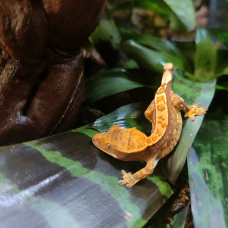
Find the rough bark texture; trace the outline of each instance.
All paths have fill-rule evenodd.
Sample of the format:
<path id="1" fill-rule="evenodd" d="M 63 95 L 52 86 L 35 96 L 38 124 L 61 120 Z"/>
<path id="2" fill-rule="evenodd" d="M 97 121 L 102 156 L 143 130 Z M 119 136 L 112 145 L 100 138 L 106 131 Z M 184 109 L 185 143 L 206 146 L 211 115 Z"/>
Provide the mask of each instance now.
<path id="1" fill-rule="evenodd" d="M 84 85 L 83 70 L 83 58 L 81 50 L 81 45 L 94 30 L 101 16 L 106 4 L 106 0 L 37 0 L 0 0 L 0 114 L 0 145 L 6 145 L 34 139 L 46 136 L 50 134 L 67 130 L 72 128 L 83 100 Z"/>

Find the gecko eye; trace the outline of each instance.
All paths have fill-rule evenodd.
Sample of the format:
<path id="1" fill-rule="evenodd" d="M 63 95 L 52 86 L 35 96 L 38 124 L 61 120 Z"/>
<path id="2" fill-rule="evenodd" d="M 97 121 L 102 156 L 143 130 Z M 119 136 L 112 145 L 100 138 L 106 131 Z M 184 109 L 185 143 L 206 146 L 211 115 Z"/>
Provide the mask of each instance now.
<path id="1" fill-rule="evenodd" d="M 112 149 L 112 145 L 109 143 L 106 144 L 107 148 L 108 149 Z"/>

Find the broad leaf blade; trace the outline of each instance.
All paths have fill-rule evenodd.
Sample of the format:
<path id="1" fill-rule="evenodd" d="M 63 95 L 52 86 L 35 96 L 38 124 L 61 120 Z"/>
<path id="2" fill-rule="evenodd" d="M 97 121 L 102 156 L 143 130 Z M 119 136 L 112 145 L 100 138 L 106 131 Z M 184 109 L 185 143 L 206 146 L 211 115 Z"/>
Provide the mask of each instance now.
<path id="1" fill-rule="evenodd" d="M 175 57 L 178 58 L 184 62 L 186 69 L 190 71 L 190 67 L 189 67 L 188 63 L 185 58 L 176 46 L 170 40 L 166 40 L 160 37 L 155 36 L 148 34 L 139 34 L 131 30 L 120 28 L 119 30 L 123 40 L 128 40 L 132 39 L 133 40 L 137 43 L 147 46 L 156 50 L 160 52 L 166 53 Z"/>
<path id="2" fill-rule="evenodd" d="M 121 92 L 141 87 L 158 88 L 160 84 L 161 78 L 160 74 L 159 76 L 155 73 L 147 70 L 137 69 L 132 70 L 130 69 L 115 68 L 117 69 L 107 70 L 97 74 L 93 76 L 86 81 L 85 88 L 85 99 L 83 104 L 86 105 L 93 103 L 105 97 Z"/>
<path id="3" fill-rule="evenodd" d="M 162 0 L 152 0 L 154 1 L 149 0 L 145 0 L 143 1 L 139 0 L 135 0 L 135 7 L 144 8 L 142 9 L 150 10 L 161 15 L 164 17 L 168 16 L 170 22 L 169 27 L 173 29 L 182 30 L 186 29 L 184 25 L 178 17 L 166 3 Z"/>
<path id="4" fill-rule="evenodd" d="M 164 0 L 169 7 L 170 7 L 180 20 L 186 27 L 186 28 L 190 30 L 194 29 L 195 25 L 195 12 L 193 2 L 190 0 L 182 0 L 181 2 L 178 0 Z"/>
<path id="5" fill-rule="evenodd" d="M 194 73 L 196 80 L 201 81 L 208 81 L 214 79 L 214 75 L 216 63 L 216 50 L 215 46 L 208 33 L 205 29 L 199 28 L 197 28 L 196 33 L 196 40 L 195 38 L 196 46 L 195 67 L 195 71 Z"/>
<path id="6" fill-rule="evenodd" d="M 90 42 L 94 45 L 101 55 L 107 64 L 112 67 L 117 66 L 127 68 L 132 68 L 137 67 L 137 65 L 134 60 L 129 60 L 126 55 L 123 51 L 120 46 L 121 41 L 121 37 L 117 28 L 114 21 L 110 19 L 108 13 L 104 13 L 104 14 L 95 30 L 91 35 L 89 38 Z"/>
<path id="7" fill-rule="evenodd" d="M 224 82 L 220 84 L 219 83 L 216 85 L 216 89 L 223 90 L 227 90 L 228 92 L 228 82 Z"/>
<path id="8" fill-rule="evenodd" d="M 138 0 L 134 0 L 133 6 L 136 7 L 142 8 L 143 9 L 150 10 L 156 13 L 166 15 L 164 14 L 168 14 L 166 13 L 170 11 L 170 10 L 164 2 L 165 1 L 153 0 L 155 1 L 147 0 L 142 1 Z M 125 10 L 130 9 L 132 6 L 132 1 L 127 1 L 122 3 L 113 5 L 108 8 L 111 13 L 116 12 L 114 11 Z"/>
<path id="9" fill-rule="evenodd" d="M 180 50 L 181 50 L 181 53 L 187 61 L 187 62 L 191 69 L 194 69 L 195 55 L 196 50 L 196 46 L 195 41 L 191 40 L 172 40 L 172 41 L 176 47 Z M 193 73 L 193 70 L 190 70 L 191 73 Z"/>
<path id="10" fill-rule="evenodd" d="M 162 167 L 164 172 L 170 183 L 175 184 L 177 178 L 180 172 L 183 167 L 187 157 L 190 148 L 203 120 L 203 116 L 197 116 L 193 122 L 188 118 L 184 123 L 180 140 L 175 148 L 172 153 L 171 153 L 162 160 Z M 201 107 L 209 107 L 211 101 L 214 95 L 216 80 L 212 81 L 203 83 L 197 82 L 192 82 L 177 75 L 174 78 L 173 86 L 172 88 L 174 92 L 184 99 L 184 100 L 188 105 L 192 105 L 197 103 L 201 103 Z"/>
<path id="11" fill-rule="evenodd" d="M 129 29 L 126 29 L 121 27 L 119 30 L 122 38 L 124 39 L 122 40 L 129 40 L 131 39 L 140 44 L 148 46 L 158 51 L 167 53 L 173 55 L 177 56 L 175 57 L 180 57 L 180 52 L 172 42 L 168 40 L 166 40 L 160 37 L 154 36 L 150 34 L 140 34 L 133 31 Z"/>
<path id="12" fill-rule="evenodd" d="M 195 23 L 195 13 L 193 4 L 191 0 L 185 0 L 181 1 L 181 5 L 178 0 L 152 0 L 154 1 L 148 0 L 134 0 L 133 5 L 135 7 L 153 11 L 154 13 L 162 15 L 164 17 L 168 16 L 168 17 L 170 21 L 170 28 L 175 29 L 181 30 L 186 28 L 190 30 L 194 29 Z M 128 1 L 120 4 L 115 5 L 109 8 L 110 12 L 121 10 L 131 9 L 132 5 L 132 1 Z"/>
<path id="13" fill-rule="evenodd" d="M 110 127 L 116 125 L 120 125 L 122 129 L 123 128 L 130 128 L 135 127 L 139 130 L 147 134 L 150 134 L 152 125 L 151 124 L 145 117 L 144 115 L 144 111 L 146 110 L 149 105 L 151 101 L 144 101 L 146 102 L 141 102 L 135 103 L 128 105 L 123 106 L 119 108 L 113 112 L 107 115 L 96 120 L 92 126 L 92 127 L 101 132 L 105 132 L 109 131 Z"/>
<path id="14" fill-rule="evenodd" d="M 186 220 L 187 216 L 190 203 L 188 203 L 188 205 L 183 209 L 175 215 L 174 214 L 173 221 L 173 228 L 184 228 L 186 223 Z"/>
<path id="15" fill-rule="evenodd" d="M 154 1 L 149 0 L 145 0 L 143 1 L 139 0 L 135 0 L 135 2 L 134 6 L 137 7 L 143 8 L 147 10 L 151 10 L 156 13 L 161 14 L 163 14 L 163 16 L 168 16 L 170 21 L 170 28 L 180 30 L 184 30 L 185 28 L 192 29 L 192 11 L 189 15 L 189 13 L 191 10 L 189 9 L 193 7 L 188 4 L 189 8 L 188 10 L 179 5 L 176 10 L 174 10 L 175 0 L 168 1 L 158 0 L 152 0 Z M 184 0 L 184 2 L 188 2 L 190 0 Z M 185 12 L 185 16 L 183 15 L 183 11 Z M 190 17 L 187 19 L 186 21 L 186 17 Z"/>
<path id="16" fill-rule="evenodd" d="M 189 180 L 191 192 L 191 202 L 195 228 L 213 228 L 215 227 L 224 228 L 228 227 L 228 203 L 228 190 L 227 186 L 228 184 L 228 158 L 227 154 L 228 142 L 228 118 L 219 109 L 208 114 L 205 119 L 190 151 L 188 157 Z"/>
<path id="17" fill-rule="evenodd" d="M 172 194 L 173 190 L 161 175 L 158 167 L 157 171 L 150 179 L 144 180 L 130 189 L 123 186 L 118 185 L 118 180 L 122 178 L 121 169 L 128 171 L 134 172 L 142 167 L 141 162 L 123 162 L 113 158 L 97 149 L 92 143 L 90 137 L 94 136 L 95 131 L 84 127 L 83 128 L 74 130 L 77 132 L 67 132 L 27 143 L 0 148 L 0 210 L 1 228 L 16 227 L 117 227 L 141 227 L 147 222 L 147 218 L 153 215 Z"/>
<path id="18" fill-rule="evenodd" d="M 173 56 L 166 53 L 159 52 L 145 47 L 137 43 L 132 40 L 130 40 L 123 43 L 123 47 L 126 53 L 132 58 L 140 65 L 147 69 L 158 72 L 163 72 L 163 68 L 166 63 L 171 62 L 173 63 L 176 68 L 184 69 L 184 63 L 179 59 Z"/>

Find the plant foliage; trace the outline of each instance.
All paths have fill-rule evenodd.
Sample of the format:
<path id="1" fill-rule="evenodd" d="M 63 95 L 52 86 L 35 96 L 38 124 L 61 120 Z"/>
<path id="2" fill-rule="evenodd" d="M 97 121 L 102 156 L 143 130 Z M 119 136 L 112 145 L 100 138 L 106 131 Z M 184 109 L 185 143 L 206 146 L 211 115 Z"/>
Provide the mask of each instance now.
<path id="1" fill-rule="evenodd" d="M 152 125 L 144 116 L 144 112 L 152 99 L 149 95 L 146 100 L 120 107 L 113 112 L 98 119 L 93 123 L 71 131 L 42 139 L 21 144 L 0 148 L 0 209 L 1 227 L 34 227 L 34 223 L 39 227 L 141 227 L 156 213 L 148 226 L 153 228 L 168 227 L 180 228 L 184 226 L 189 205 L 183 210 L 172 216 L 172 221 L 165 221 L 163 212 L 159 210 L 169 199 L 177 189 L 176 181 L 187 159 L 194 222 L 195 228 L 218 227 L 228 227 L 227 215 L 228 211 L 227 205 L 227 169 L 228 163 L 226 152 L 228 141 L 228 124 L 227 117 L 220 109 L 210 110 L 209 106 L 214 96 L 215 88 L 219 90 L 228 90 L 228 82 L 226 78 L 216 85 L 217 79 L 228 74 L 228 50 L 218 50 L 211 38 L 211 34 L 228 48 L 228 31 L 219 29 L 210 29 L 196 28 L 194 37 L 190 31 L 195 27 L 195 11 L 191 0 L 180 1 L 176 0 L 127 0 L 117 4 L 108 5 L 107 10 L 96 29 L 89 39 L 91 43 L 98 51 L 106 63 L 109 69 L 97 73 L 86 80 L 84 107 L 91 105 L 104 98 L 123 92 L 145 87 L 151 89 L 159 88 L 164 64 L 171 61 L 177 69 L 174 73 L 173 91 L 183 98 L 187 104 L 201 103 L 203 107 L 209 107 L 209 112 L 206 116 L 201 128 L 200 127 L 204 117 L 198 115 L 193 123 L 190 119 L 184 121 L 181 139 L 171 154 L 162 160 L 152 175 L 141 181 L 130 189 L 118 185 L 118 181 L 121 177 L 121 169 L 134 172 L 145 165 L 141 162 L 124 162 L 113 158 L 97 149 L 91 142 L 91 137 L 98 132 L 106 132 L 114 125 L 119 125 L 123 128 L 135 127 L 145 133 L 150 135 Z M 131 18 L 135 8 L 153 12 L 153 16 L 160 16 L 163 20 L 165 29 L 176 29 L 189 38 L 184 40 L 165 39 L 154 34 L 159 28 L 154 22 L 153 32 L 147 32 L 148 26 L 140 26 L 132 23 Z M 112 15 L 121 11 L 130 13 L 128 20 L 121 24 L 112 19 Z"/>

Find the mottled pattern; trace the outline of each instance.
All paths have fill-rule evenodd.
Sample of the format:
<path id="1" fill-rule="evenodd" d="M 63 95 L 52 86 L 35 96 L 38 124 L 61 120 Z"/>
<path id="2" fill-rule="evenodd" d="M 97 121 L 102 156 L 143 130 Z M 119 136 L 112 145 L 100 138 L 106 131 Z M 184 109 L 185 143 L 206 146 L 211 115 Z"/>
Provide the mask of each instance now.
<path id="1" fill-rule="evenodd" d="M 115 157 L 115 151 L 120 151 L 124 153 L 131 153 L 141 151 L 145 149 L 145 148 L 149 146 L 145 143 L 148 137 L 143 133 L 139 131 L 135 128 L 125 129 L 121 129 L 121 127 L 119 126 L 115 126 L 111 127 L 110 131 L 106 133 L 100 133 L 93 137 L 93 142 L 98 148 L 111 155 Z"/>
<path id="2" fill-rule="evenodd" d="M 156 118 L 155 124 L 153 129 L 153 133 L 151 135 L 147 140 L 148 147 L 149 146 L 151 146 L 156 143 L 161 139 L 165 132 L 167 128 L 168 124 L 168 112 L 167 101 L 165 92 L 162 93 L 155 96 L 155 102 Z"/>
<path id="3" fill-rule="evenodd" d="M 142 160 L 147 162 L 147 164 L 144 168 L 133 174 L 122 171 L 124 179 L 118 182 L 122 185 L 126 184 L 128 188 L 132 186 L 140 180 L 146 177 L 152 173 L 159 159 L 165 156 L 171 152 L 177 143 L 180 137 L 182 126 L 182 120 L 179 108 L 181 108 L 190 119 L 193 120 L 195 115 L 204 115 L 207 108 L 202 109 L 198 108 L 200 104 L 189 106 L 184 103 L 183 99 L 174 94 L 171 89 L 173 64 L 165 64 L 164 71 L 162 80 L 162 84 L 157 91 L 154 99 L 146 111 L 145 116 L 152 122 L 153 122 L 151 135 L 148 137 L 144 134 L 135 128 L 127 129 L 123 129 L 119 126 L 113 126 L 109 132 L 97 134 L 93 137 L 93 143 L 100 149 L 118 159 L 128 161 L 133 161 Z"/>
<path id="4" fill-rule="evenodd" d="M 151 122 L 153 122 L 153 115 L 155 103 L 154 99 L 148 107 L 144 114 L 147 119 Z"/>

